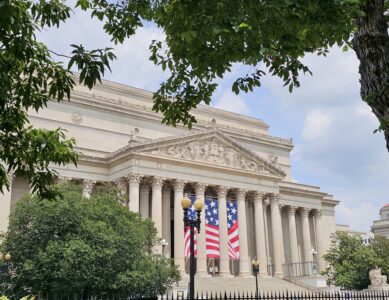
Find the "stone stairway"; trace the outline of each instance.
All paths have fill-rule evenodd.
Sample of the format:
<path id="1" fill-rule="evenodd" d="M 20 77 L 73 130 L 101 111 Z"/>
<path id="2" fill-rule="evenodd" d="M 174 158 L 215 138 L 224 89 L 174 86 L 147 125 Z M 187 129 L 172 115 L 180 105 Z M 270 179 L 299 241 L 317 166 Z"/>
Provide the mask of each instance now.
<path id="1" fill-rule="evenodd" d="M 195 281 L 195 290 L 198 294 L 227 292 L 228 293 L 238 292 L 255 293 L 255 276 L 245 277 L 214 277 L 196 276 Z M 305 289 L 292 283 L 275 277 L 269 278 L 258 278 L 259 288 L 260 292 L 272 292 L 277 291 L 281 292 L 286 291 L 305 291 Z M 180 282 L 177 287 L 173 288 L 172 294 L 176 296 L 178 292 L 185 296 L 188 288 L 189 278 L 186 274 Z"/>

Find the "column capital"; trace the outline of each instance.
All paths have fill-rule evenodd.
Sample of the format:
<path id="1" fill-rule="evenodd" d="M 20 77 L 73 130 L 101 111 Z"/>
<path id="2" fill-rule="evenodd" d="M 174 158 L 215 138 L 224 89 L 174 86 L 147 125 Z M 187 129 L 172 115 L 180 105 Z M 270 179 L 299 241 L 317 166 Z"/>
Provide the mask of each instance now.
<path id="1" fill-rule="evenodd" d="M 301 208 L 302 217 L 303 216 L 308 216 L 310 211 L 312 210 L 310 208 L 306 208 L 305 207 Z"/>
<path id="2" fill-rule="evenodd" d="M 313 212 L 315 216 L 321 217 L 322 215 L 322 210 L 320 209 L 315 209 Z"/>
<path id="3" fill-rule="evenodd" d="M 121 192 L 121 193 L 125 194 L 126 192 L 127 187 L 127 183 L 124 177 L 118 177 L 113 180 L 114 183 L 118 188 Z"/>
<path id="4" fill-rule="evenodd" d="M 154 176 L 152 180 L 152 186 L 155 187 L 162 187 L 163 183 L 166 179 L 166 178 L 159 176 Z"/>
<path id="5" fill-rule="evenodd" d="M 71 177 L 61 176 L 57 176 L 56 182 L 60 184 L 62 184 L 70 182 L 72 179 Z M 13 174 L 8 174 L 8 178 L 11 182 L 14 176 Z"/>
<path id="6" fill-rule="evenodd" d="M 281 213 L 282 211 L 282 210 L 287 206 L 283 204 L 279 204 L 279 209 Z"/>
<path id="7" fill-rule="evenodd" d="M 139 184 L 143 176 L 143 174 L 135 173 L 129 173 L 131 174 L 127 174 L 125 177 L 131 185 L 132 184 Z"/>
<path id="8" fill-rule="evenodd" d="M 244 200 L 246 195 L 248 191 L 247 189 L 243 189 L 239 188 L 237 191 L 237 198 L 243 199 Z"/>
<path id="9" fill-rule="evenodd" d="M 205 190 L 208 185 L 204 183 L 196 183 L 195 186 L 195 190 L 196 194 L 204 194 Z"/>
<path id="10" fill-rule="evenodd" d="M 217 190 L 218 194 L 218 198 L 222 197 L 226 197 L 227 193 L 230 188 L 225 186 L 218 186 Z"/>
<path id="11" fill-rule="evenodd" d="M 288 209 L 288 214 L 291 215 L 295 215 L 296 211 L 298 208 L 299 207 L 293 206 L 289 206 Z"/>
<path id="12" fill-rule="evenodd" d="M 270 206 L 270 201 L 267 197 L 265 200 L 264 198 L 264 207 L 265 209 Z"/>
<path id="13" fill-rule="evenodd" d="M 262 201 L 263 197 L 265 193 L 261 191 L 253 191 L 254 201 Z"/>
<path id="14" fill-rule="evenodd" d="M 175 180 L 173 184 L 175 192 L 177 190 L 183 190 L 187 182 L 187 181 L 176 179 L 178 180 Z"/>

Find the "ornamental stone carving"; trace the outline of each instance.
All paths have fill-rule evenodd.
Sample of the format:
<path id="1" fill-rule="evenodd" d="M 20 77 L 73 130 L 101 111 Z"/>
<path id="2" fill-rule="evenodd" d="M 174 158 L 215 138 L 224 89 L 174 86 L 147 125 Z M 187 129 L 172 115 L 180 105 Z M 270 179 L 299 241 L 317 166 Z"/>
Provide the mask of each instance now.
<path id="1" fill-rule="evenodd" d="M 279 163 L 278 162 L 278 156 L 277 156 L 272 152 L 268 154 L 268 158 L 271 164 L 278 167 Z"/>
<path id="2" fill-rule="evenodd" d="M 308 216 L 311 210 L 310 208 L 302 208 L 301 211 L 302 216 Z"/>
<path id="3" fill-rule="evenodd" d="M 134 185 L 139 184 L 143 176 L 142 174 L 134 173 L 130 173 L 132 174 L 128 174 L 126 177 L 130 184 Z"/>
<path id="4" fill-rule="evenodd" d="M 118 188 L 120 193 L 123 195 L 125 195 L 127 191 L 127 184 L 125 180 L 125 178 L 122 177 L 114 179 L 114 182 L 117 187 Z"/>
<path id="5" fill-rule="evenodd" d="M 217 190 L 218 194 L 218 198 L 223 198 L 221 197 L 225 198 L 229 189 L 228 187 L 224 186 L 219 186 Z"/>
<path id="6" fill-rule="evenodd" d="M 387 282 L 387 276 L 381 274 L 381 267 L 380 269 L 377 265 L 375 268 L 375 269 L 370 270 L 369 273 L 369 277 L 371 284 L 372 285 L 369 285 L 368 289 L 379 290 L 388 290 L 389 288 L 389 286 Z"/>
<path id="7" fill-rule="evenodd" d="M 164 177 L 158 176 L 154 176 L 152 180 L 152 186 L 157 187 L 162 187 L 163 183 L 165 179 Z"/>
<path id="8" fill-rule="evenodd" d="M 92 192 L 94 187 L 96 183 L 96 180 L 92 180 L 84 179 L 83 182 L 83 193 L 85 197 L 89 197 Z"/>
<path id="9" fill-rule="evenodd" d="M 174 188 L 175 193 L 176 192 L 183 191 L 186 184 L 186 181 L 182 180 L 175 180 L 173 184 Z"/>
<path id="10" fill-rule="evenodd" d="M 289 206 L 288 211 L 289 214 L 291 215 L 295 215 L 297 208 L 298 207 L 293 206 Z"/>
<path id="11" fill-rule="evenodd" d="M 164 156 L 193 161 L 208 163 L 251 171 L 256 172 L 267 172 L 263 166 L 253 159 L 246 155 L 244 155 L 235 149 L 218 141 L 217 139 L 213 138 L 212 139 L 203 141 L 192 141 L 187 143 L 162 147 L 148 152 L 154 155 Z"/>

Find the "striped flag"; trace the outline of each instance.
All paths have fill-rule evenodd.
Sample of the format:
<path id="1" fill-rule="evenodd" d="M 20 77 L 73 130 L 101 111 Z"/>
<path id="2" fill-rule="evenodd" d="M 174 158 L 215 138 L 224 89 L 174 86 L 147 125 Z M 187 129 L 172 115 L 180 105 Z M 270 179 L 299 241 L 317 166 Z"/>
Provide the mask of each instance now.
<path id="1" fill-rule="evenodd" d="M 190 228 L 191 227 L 187 226 L 185 231 L 184 240 L 185 245 L 184 246 L 184 256 L 186 257 L 190 256 Z M 190 195 L 189 198 L 190 199 L 192 204 L 190 208 L 188 210 L 188 217 L 191 221 L 197 218 L 197 213 L 194 207 L 194 203 L 196 199 L 195 195 Z M 197 255 L 197 230 L 195 227 L 194 232 L 194 250 L 195 248 L 194 254 L 196 258 Z"/>
<path id="2" fill-rule="evenodd" d="M 211 198 L 205 198 L 205 220 L 206 226 L 205 224 L 206 240 L 206 257 L 211 258 L 220 258 L 220 254 L 219 231 L 219 226 L 218 207 L 218 203 L 217 199 Z"/>
<path id="3" fill-rule="evenodd" d="M 240 258 L 239 251 L 239 234 L 238 219 L 238 215 L 237 202 L 235 201 L 228 201 L 227 204 L 227 215 L 228 237 L 228 248 L 229 258 L 232 259 L 238 259 Z"/>

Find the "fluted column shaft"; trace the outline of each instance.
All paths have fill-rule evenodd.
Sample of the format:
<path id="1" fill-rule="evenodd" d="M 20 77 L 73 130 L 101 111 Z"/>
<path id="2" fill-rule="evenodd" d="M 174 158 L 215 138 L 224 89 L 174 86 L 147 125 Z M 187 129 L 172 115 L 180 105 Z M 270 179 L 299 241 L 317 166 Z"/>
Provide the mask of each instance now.
<path id="1" fill-rule="evenodd" d="M 171 214 L 170 205 L 171 193 L 171 189 L 165 187 L 162 191 L 162 213 L 163 217 L 162 228 L 162 238 L 166 240 L 167 244 L 165 248 L 165 257 L 171 258 Z"/>
<path id="2" fill-rule="evenodd" d="M 139 213 L 139 184 L 142 177 L 140 174 L 137 174 L 133 173 L 135 174 L 128 174 L 127 178 L 129 182 L 129 210 L 136 213 Z"/>
<path id="3" fill-rule="evenodd" d="M 267 268 L 266 245 L 265 233 L 264 214 L 262 197 L 262 193 L 257 193 L 255 196 L 254 202 L 255 224 L 256 242 L 257 258 L 259 262 L 260 267 L 260 271 L 259 275 L 263 277 L 267 275 Z"/>
<path id="4" fill-rule="evenodd" d="M 200 274 L 206 274 L 207 272 L 207 260 L 206 256 L 205 225 L 205 217 L 206 211 L 204 208 L 204 210 L 201 214 L 201 229 L 199 234 L 198 232 L 197 241 L 197 273 Z M 199 198 L 204 202 L 205 200 L 205 191 L 206 185 L 201 183 L 197 183 L 195 187 L 196 197 L 196 199 Z"/>
<path id="5" fill-rule="evenodd" d="M 220 254 L 220 275 L 230 275 L 229 265 L 228 242 L 228 237 L 227 214 L 227 198 L 226 200 L 227 189 L 226 187 L 220 186 L 218 189 L 218 205 L 219 213 L 219 232 Z"/>
<path id="6" fill-rule="evenodd" d="M 323 243 L 322 234 L 323 230 L 322 223 L 322 211 L 320 210 L 316 210 L 315 213 L 315 221 L 316 235 L 317 247 L 316 252 L 317 250 L 317 255 L 318 271 L 320 272 L 325 270 L 326 266 L 323 256 L 325 251 Z"/>
<path id="7" fill-rule="evenodd" d="M 240 259 L 240 275 L 243 276 L 249 275 L 251 272 L 251 267 L 249 259 L 248 246 L 247 234 L 246 211 L 245 198 L 246 190 L 238 190 L 237 197 L 238 216 L 239 232 Z"/>
<path id="8" fill-rule="evenodd" d="M 11 206 L 12 198 L 11 199 L 12 193 L 12 188 L 14 176 L 10 173 L 8 176 L 9 185 L 9 189 L 3 186 L 3 190 L 2 194 L 0 191 L 0 232 L 6 232 L 8 227 L 9 222 L 9 218 L 11 210 Z"/>
<path id="9" fill-rule="evenodd" d="M 162 190 L 163 178 L 159 177 L 154 177 L 152 183 L 152 206 L 151 217 L 156 227 L 158 237 L 162 237 Z"/>
<path id="10" fill-rule="evenodd" d="M 183 181 L 177 180 L 174 185 L 174 257 L 175 263 L 179 266 L 179 270 L 183 273 L 185 272 L 184 251 L 184 232 L 183 211 L 181 205 L 181 200 L 183 197 L 185 182 Z"/>
<path id="11" fill-rule="evenodd" d="M 283 277 L 282 260 L 283 246 L 282 227 L 281 218 L 278 195 L 271 195 L 271 203 L 270 201 L 271 209 L 271 222 L 272 226 L 273 244 L 273 251 L 274 257 L 273 261 L 274 265 L 274 276 L 279 277 Z"/>
<path id="12" fill-rule="evenodd" d="M 290 242 L 291 262 L 294 263 L 298 263 L 299 261 L 298 249 L 297 234 L 296 225 L 296 221 L 295 217 L 296 207 L 289 207 L 288 212 L 289 233 Z"/>
<path id="13" fill-rule="evenodd" d="M 310 209 L 306 208 L 302 209 L 302 224 L 303 240 L 304 258 L 304 262 L 308 262 L 312 261 L 312 256 L 311 249 L 312 249 L 310 232 L 309 223 L 309 215 Z"/>

